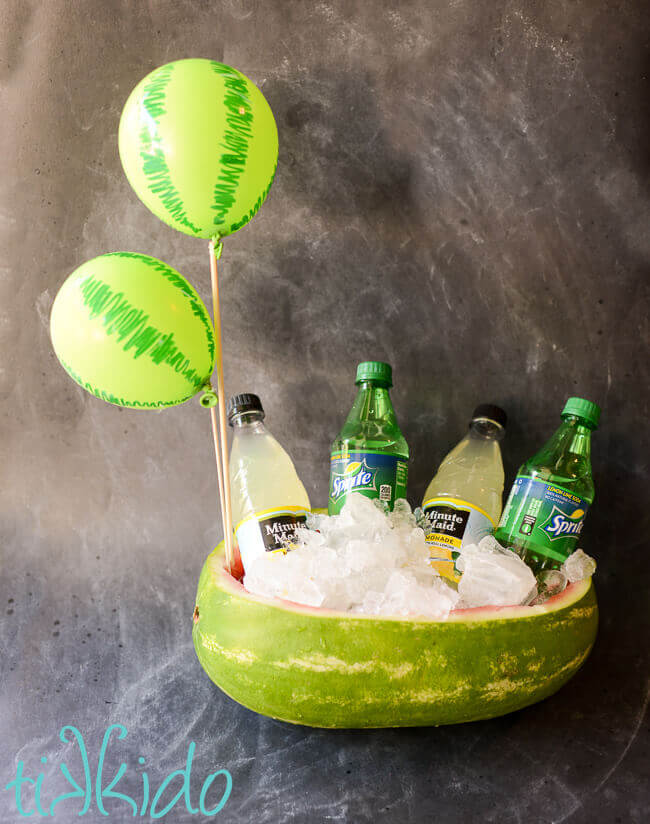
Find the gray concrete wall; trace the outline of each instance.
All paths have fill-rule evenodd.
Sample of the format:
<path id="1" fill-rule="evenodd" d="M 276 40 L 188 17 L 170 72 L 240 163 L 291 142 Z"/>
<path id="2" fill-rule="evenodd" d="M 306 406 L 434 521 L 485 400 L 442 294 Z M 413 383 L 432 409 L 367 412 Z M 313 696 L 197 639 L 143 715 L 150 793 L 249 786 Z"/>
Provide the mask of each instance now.
<path id="1" fill-rule="evenodd" d="M 183 764 L 189 739 L 197 741 L 203 764 L 230 768 L 234 793 L 221 818 L 230 821 L 499 821 L 642 821 L 650 810 L 641 768 L 647 749 L 647 486 L 649 189 L 648 184 L 647 4 L 630 0 L 451 2 L 252 2 L 3 0 L 0 10 L 0 368 L 2 493 L 0 497 L 0 788 L 11 780 L 17 756 L 54 779 L 60 725 L 74 722 L 95 745 L 110 721 L 128 725 L 130 758 L 144 752 L 158 777 Z M 259 84 L 275 112 L 280 136 L 279 168 L 269 199 L 252 224 L 227 241 L 221 267 L 227 392 L 254 391 L 262 395 L 270 428 L 291 453 L 315 503 L 326 500 L 329 446 L 352 402 L 355 364 L 360 359 L 388 359 L 395 370 L 395 410 L 412 451 L 410 498 L 417 503 L 442 456 L 459 439 L 476 402 L 499 402 L 511 417 L 504 449 L 508 478 L 554 429 L 566 396 L 583 395 L 603 405 L 602 426 L 593 441 L 597 501 L 587 523 L 583 546 L 597 558 L 602 620 L 599 644 L 579 677 L 547 703 L 503 720 L 452 729 L 337 735 L 289 728 L 243 711 L 212 686 L 194 658 L 189 634 L 195 584 L 203 559 L 221 535 L 208 415 L 196 403 L 154 414 L 114 408 L 82 392 L 58 366 L 48 336 L 48 312 L 60 283 L 82 261 L 109 250 L 139 251 L 163 258 L 183 273 L 209 298 L 207 245 L 169 230 L 140 204 L 120 170 L 116 136 L 121 107 L 136 81 L 158 64 L 189 56 L 211 57 L 236 66 Z M 2 821 L 19 820 L 10 794 L 0 789 Z M 85 820 L 103 820 L 93 807 Z"/>

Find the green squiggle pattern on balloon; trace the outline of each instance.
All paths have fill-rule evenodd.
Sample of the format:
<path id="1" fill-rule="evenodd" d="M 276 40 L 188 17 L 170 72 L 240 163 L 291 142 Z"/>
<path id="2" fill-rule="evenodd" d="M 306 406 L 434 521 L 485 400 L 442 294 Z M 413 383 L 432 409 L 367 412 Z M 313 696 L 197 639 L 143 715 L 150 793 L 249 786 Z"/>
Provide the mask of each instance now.
<path id="1" fill-rule="evenodd" d="M 239 221 L 232 224 L 230 228 L 232 233 L 245 225 L 253 218 L 264 202 L 272 185 L 277 167 L 277 160 L 267 186 L 249 212 Z"/>
<path id="2" fill-rule="evenodd" d="M 61 360 L 61 364 L 72 379 L 84 389 L 104 401 L 121 406 L 134 408 L 149 409 L 156 409 L 173 406 L 188 400 L 193 396 L 194 392 L 190 392 L 186 396 L 167 402 L 151 402 L 128 399 L 114 395 L 114 394 L 94 386 L 79 376 L 65 361 Z"/>
<path id="3" fill-rule="evenodd" d="M 214 219 L 214 224 L 217 229 L 226 222 L 226 216 L 236 201 L 237 191 L 240 178 L 246 167 L 250 139 L 252 135 L 253 115 L 251 103 L 248 94 L 248 84 L 246 78 L 227 65 L 211 60 L 211 68 L 222 77 L 226 91 L 223 103 L 228 112 L 226 119 L 227 127 L 220 147 L 226 151 L 220 157 L 221 170 L 214 188 L 214 204 L 211 208 L 217 213 Z M 241 225 L 248 222 L 249 217 Z"/>
<path id="4" fill-rule="evenodd" d="M 115 334 L 118 342 L 124 342 L 122 349 L 126 352 L 132 350 L 134 360 L 146 354 L 157 366 L 164 362 L 180 374 L 193 386 L 198 389 L 205 380 L 206 375 L 199 375 L 177 345 L 172 332 L 164 333 L 149 323 L 149 316 L 143 310 L 133 306 L 124 296 L 124 292 L 114 292 L 104 281 L 91 277 L 85 280 L 81 286 L 84 303 L 90 310 L 90 318 L 95 319 L 100 317 L 108 335 Z"/>
<path id="5" fill-rule="evenodd" d="M 214 360 L 215 348 L 215 341 L 212 323 L 202 303 L 191 287 L 187 280 L 166 264 L 154 258 L 136 253 L 126 252 L 116 252 L 107 254 L 102 257 L 116 257 L 137 260 L 152 268 L 180 290 L 188 300 L 193 314 L 200 320 L 204 328 L 211 364 Z"/>
<path id="6" fill-rule="evenodd" d="M 144 310 L 133 305 L 122 292 L 115 292 L 109 285 L 97 278 L 90 276 L 79 283 L 84 305 L 88 308 L 91 320 L 100 318 L 107 335 L 114 335 L 125 352 L 132 352 L 134 360 L 145 355 L 156 365 L 166 364 L 188 381 L 193 390 L 188 397 L 195 393 L 204 383 L 208 375 L 199 374 L 179 347 L 173 332 L 163 332 L 149 323 L 149 316 Z M 207 334 L 211 363 L 214 353 L 214 340 L 209 322 L 202 307 L 187 289 L 187 283 L 174 272 L 160 262 L 152 260 L 150 264 L 178 286 L 190 300 L 193 313 L 208 323 Z M 75 380 L 94 394 L 106 400 L 105 392 L 87 384 L 66 366 L 67 370 Z M 140 258 L 141 256 L 128 253 L 114 253 L 118 256 Z M 151 406 L 145 403 L 130 402 L 124 405 Z M 161 405 L 154 402 L 153 406 Z M 115 403 L 120 401 L 110 400 Z"/>
<path id="7" fill-rule="evenodd" d="M 191 222 L 184 208 L 182 197 L 173 184 L 170 172 L 166 162 L 163 150 L 158 143 L 158 130 L 160 117 L 165 114 L 165 90 L 171 79 L 175 64 L 168 64 L 155 72 L 151 80 L 144 86 L 142 104 L 147 113 L 148 119 L 140 132 L 141 149 L 140 154 L 143 162 L 142 171 L 147 178 L 150 191 L 158 197 L 173 221 L 181 224 L 198 236 L 202 231 Z"/>

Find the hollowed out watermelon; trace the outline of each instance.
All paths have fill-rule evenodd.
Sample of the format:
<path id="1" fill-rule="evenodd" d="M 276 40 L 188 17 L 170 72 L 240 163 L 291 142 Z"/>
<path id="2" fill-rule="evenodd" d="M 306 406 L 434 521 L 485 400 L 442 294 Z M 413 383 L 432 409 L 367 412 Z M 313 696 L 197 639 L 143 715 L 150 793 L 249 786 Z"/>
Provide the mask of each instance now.
<path id="1" fill-rule="evenodd" d="M 454 611 L 446 622 L 417 619 L 376 617 L 324 610 L 252 595 L 225 570 L 222 544 L 208 558 L 201 573 L 194 616 L 193 640 L 199 661 L 211 679 L 230 697 L 256 712 L 291 723 L 330 728 L 358 728 L 439 725 L 486 719 L 515 711 L 552 695 L 574 675 L 590 653 L 597 633 L 598 613 L 595 593 L 590 579 L 569 586 L 564 592 L 540 606 L 485 608 Z"/>

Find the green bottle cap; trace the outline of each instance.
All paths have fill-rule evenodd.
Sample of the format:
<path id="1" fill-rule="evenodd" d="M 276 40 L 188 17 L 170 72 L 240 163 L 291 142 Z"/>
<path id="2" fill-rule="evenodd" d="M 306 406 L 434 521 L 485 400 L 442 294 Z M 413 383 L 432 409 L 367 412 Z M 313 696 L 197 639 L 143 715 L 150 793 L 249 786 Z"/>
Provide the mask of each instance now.
<path id="1" fill-rule="evenodd" d="M 585 399 L 577 397 L 572 397 L 567 400 L 562 413 L 562 417 L 570 415 L 582 418 L 595 429 L 599 423 L 601 413 L 601 409 L 597 404 Z"/>
<path id="2" fill-rule="evenodd" d="M 359 364 L 357 368 L 356 379 L 355 383 L 358 384 L 363 381 L 372 381 L 380 383 L 387 387 L 392 387 L 392 367 L 387 363 L 375 361 L 367 361 Z"/>

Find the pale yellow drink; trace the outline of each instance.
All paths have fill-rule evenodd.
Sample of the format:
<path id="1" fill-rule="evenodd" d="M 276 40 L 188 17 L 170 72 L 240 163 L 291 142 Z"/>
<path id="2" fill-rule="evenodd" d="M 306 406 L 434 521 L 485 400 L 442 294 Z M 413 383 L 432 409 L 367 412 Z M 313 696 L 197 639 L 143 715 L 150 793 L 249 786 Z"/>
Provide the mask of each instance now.
<path id="1" fill-rule="evenodd" d="M 479 544 L 480 539 L 494 531 L 501 516 L 504 473 L 499 443 L 505 432 L 506 414 L 498 407 L 483 404 L 475 410 L 468 433 L 445 457 L 425 493 L 422 506 L 429 523 L 428 543 L 430 547 L 433 566 L 448 577 L 459 579 L 454 570 L 454 560 L 463 545 Z"/>
<path id="2" fill-rule="evenodd" d="M 264 413 L 259 398 L 254 395 L 238 395 L 229 403 L 229 422 L 234 429 L 230 460 L 230 476 L 233 522 L 244 569 L 258 556 L 269 551 L 285 551 L 296 530 L 304 527 L 310 507 L 309 498 L 289 455 L 263 424 Z"/>

